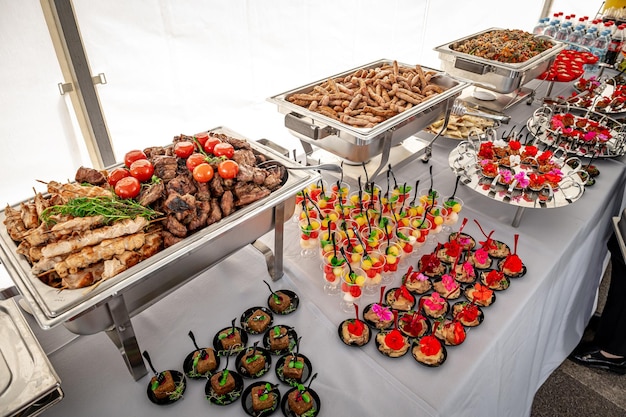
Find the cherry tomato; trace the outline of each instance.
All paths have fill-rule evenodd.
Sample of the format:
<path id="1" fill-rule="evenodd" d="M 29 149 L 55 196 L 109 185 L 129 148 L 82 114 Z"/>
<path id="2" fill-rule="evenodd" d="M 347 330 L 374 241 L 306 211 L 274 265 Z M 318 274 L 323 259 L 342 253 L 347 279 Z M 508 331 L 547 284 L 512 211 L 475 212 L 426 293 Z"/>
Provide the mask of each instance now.
<path id="1" fill-rule="evenodd" d="M 119 180 L 116 184 L 114 188 L 116 195 L 121 198 L 128 199 L 136 197 L 139 193 L 141 189 L 141 183 L 136 177 L 129 176 Z"/>
<path id="2" fill-rule="evenodd" d="M 204 144 L 209 137 L 209 136 L 208 132 L 200 132 L 202 133 L 198 133 L 193 137 L 201 144 L 199 145 L 204 146 Z"/>
<path id="3" fill-rule="evenodd" d="M 235 161 L 231 160 L 226 160 L 218 163 L 218 174 L 224 179 L 231 179 L 236 177 L 238 173 L 239 169 L 238 165 Z"/>
<path id="4" fill-rule="evenodd" d="M 127 177 L 131 175 L 129 171 L 128 170 L 124 168 L 119 167 L 114 169 L 109 173 L 107 180 L 110 186 L 114 187 L 119 180 L 123 178 Z"/>
<path id="5" fill-rule="evenodd" d="M 194 168 L 198 165 L 202 163 L 206 162 L 205 157 L 203 154 L 199 153 L 194 153 L 188 157 L 186 163 L 187 168 L 191 171 L 193 172 Z"/>
<path id="6" fill-rule="evenodd" d="M 174 152 L 178 157 L 182 158 L 186 158 L 190 156 L 195 150 L 195 146 L 192 142 L 188 141 L 180 141 L 175 144 L 174 148 Z"/>
<path id="7" fill-rule="evenodd" d="M 124 162 L 127 167 L 131 167 L 130 166 L 134 161 L 142 159 L 147 159 L 146 155 L 143 151 L 139 150 L 132 150 L 128 152 L 127 152 L 124 157 Z"/>
<path id="8" fill-rule="evenodd" d="M 131 164 L 130 169 L 130 174 L 141 182 L 147 181 L 152 178 L 154 171 L 154 166 L 149 160 L 145 159 L 142 159 L 135 161 Z"/>
<path id="9" fill-rule="evenodd" d="M 211 165 L 205 162 L 198 165 L 193 169 L 193 176 L 195 180 L 201 183 L 205 183 L 211 181 L 214 176 L 214 171 Z"/>
<path id="10" fill-rule="evenodd" d="M 213 155 L 215 146 L 223 142 L 219 138 L 213 137 L 209 137 L 206 141 L 203 146 L 204 151 Z"/>
<path id="11" fill-rule="evenodd" d="M 234 154 L 234 148 L 231 144 L 222 142 L 223 143 L 216 144 L 214 148 L 212 153 L 217 157 L 224 156 L 231 159 Z"/>

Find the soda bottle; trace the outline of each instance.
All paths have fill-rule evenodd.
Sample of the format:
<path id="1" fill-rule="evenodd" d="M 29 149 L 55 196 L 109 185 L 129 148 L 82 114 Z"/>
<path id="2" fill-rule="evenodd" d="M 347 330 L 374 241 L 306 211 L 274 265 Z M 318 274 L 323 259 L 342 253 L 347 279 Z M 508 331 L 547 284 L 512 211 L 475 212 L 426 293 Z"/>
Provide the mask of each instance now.
<path id="1" fill-rule="evenodd" d="M 605 62 L 610 65 L 615 65 L 617 60 L 618 55 L 621 51 L 623 46 L 624 40 L 624 31 L 625 25 L 619 25 L 616 31 L 611 37 L 605 59 L 604 63 Z"/>

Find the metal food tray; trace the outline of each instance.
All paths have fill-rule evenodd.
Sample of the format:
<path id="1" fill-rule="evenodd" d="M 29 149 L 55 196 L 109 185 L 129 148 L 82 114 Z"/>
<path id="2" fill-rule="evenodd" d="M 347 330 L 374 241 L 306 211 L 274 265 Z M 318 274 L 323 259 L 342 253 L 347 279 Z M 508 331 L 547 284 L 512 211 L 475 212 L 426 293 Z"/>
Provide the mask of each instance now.
<path id="1" fill-rule="evenodd" d="M 539 191 L 535 191 L 528 189 L 519 189 L 515 187 L 517 179 L 510 185 L 501 185 L 498 181 L 499 175 L 494 178 L 488 178 L 482 175 L 478 155 L 481 139 L 473 141 L 465 141 L 458 144 L 450 153 L 448 159 L 449 165 L 462 184 L 478 193 L 495 201 L 517 207 L 517 211 L 512 224 L 516 228 L 521 220 L 524 210 L 528 208 L 539 209 L 559 208 L 572 204 L 583 196 L 585 189 L 585 181 L 579 175 L 582 165 L 578 158 L 567 158 L 561 153 L 558 158 L 555 152 L 555 159 L 561 167 L 562 179 L 555 191 L 550 187 L 546 187 Z M 572 168 L 567 162 L 576 160 L 578 168 Z M 514 172 L 527 171 L 518 166 Z"/>
<path id="2" fill-rule="evenodd" d="M 451 108 L 453 102 L 470 83 L 458 80 L 441 71 L 422 66 L 424 70 L 435 71 L 438 75 L 431 80 L 437 84 L 446 88 L 446 90 L 413 107 L 370 128 L 359 128 L 348 125 L 288 101 L 286 97 L 298 93 L 309 93 L 316 86 L 331 78 L 342 78 L 360 69 L 370 70 L 386 64 L 391 65 L 394 60 L 383 59 L 343 72 L 269 98 L 268 101 L 276 104 L 280 113 L 285 115 L 285 125 L 289 131 L 304 143 L 312 144 L 347 160 L 358 163 L 365 162 L 420 131 L 446 114 Z M 414 66 L 398 63 L 400 67 L 412 68 Z"/>
<path id="3" fill-rule="evenodd" d="M 64 398 L 60 387 L 61 383 L 59 378 L 16 304 L 14 299 L 0 300 L 0 415 L 5 416 L 13 415 L 26 416 L 37 416 Z"/>
<path id="4" fill-rule="evenodd" d="M 295 194 L 309 184 L 318 180 L 321 174 L 310 170 L 294 171 L 288 170 L 286 183 L 266 197 L 240 209 L 220 221 L 205 228 L 95 287 L 61 291 L 45 284 L 31 273 L 31 268 L 26 259 L 16 252 L 17 246 L 8 234 L 5 227 L 0 227 L 0 258 L 19 291 L 29 304 L 39 325 L 45 329 L 64 323 L 71 331 L 81 334 L 89 334 L 99 332 L 113 325 L 114 319 L 106 305 L 113 298 L 123 294 L 126 310 L 133 315 L 141 311 L 202 271 L 277 227 L 289 218 L 295 204 Z M 253 141 L 249 141 L 252 148 L 288 167 L 299 165 L 270 149 Z M 216 133 L 223 133 L 236 138 L 244 137 L 223 127 L 210 130 Z M 0 214 L 0 224 L 6 217 L 4 210 Z M 282 252 L 280 260 L 282 269 Z"/>
<path id="5" fill-rule="evenodd" d="M 531 135 L 535 137 L 534 143 L 538 142 L 555 149 L 560 149 L 571 155 L 586 158 L 612 158 L 624 156 L 626 152 L 626 126 L 617 120 L 604 113 L 569 105 L 568 102 L 564 105 L 558 104 L 551 107 L 545 106 L 538 108 L 527 121 L 526 125 Z M 578 140 L 569 141 L 565 139 L 560 129 L 551 129 L 551 119 L 555 114 L 572 113 L 575 117 L 593 120 L 608 129 L 611 134 L 611 138 L 605 142 L 589 144 Z"/>
<path id="6" fill-rule="evenodd" d="M 434 48 L 439 54 L 443 70 L 452 75 L 470 81 L 476 85 L 499 93 L 506 94 L 511 93 L 528 82 L 536 78 L 550 67 L 559 52 L 566 47 L 564 43 L 550 39 L 554 46 L 524 62 L 518 63 L 505 63 L 451 50 L 451 45 L 474 38 L 485 33 L 496 30 L 505 30 L 501 28 L 490 28 Z"/>

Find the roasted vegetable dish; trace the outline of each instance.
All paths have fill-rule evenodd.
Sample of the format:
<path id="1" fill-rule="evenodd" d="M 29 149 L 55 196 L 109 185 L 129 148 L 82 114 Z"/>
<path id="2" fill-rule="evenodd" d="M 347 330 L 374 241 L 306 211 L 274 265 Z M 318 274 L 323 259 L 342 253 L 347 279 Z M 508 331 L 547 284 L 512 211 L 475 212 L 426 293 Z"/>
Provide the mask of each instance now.
<path id="1" fill-rule="evenodd" d="M 517 29 L 498 29 L 483 33 L 475 37 L 454 43 L 450 47 L 452 50 L 485 59 L 506 63 L 522 63 L 552 48 L 553 44 L 550 40 L 537 38 L 533 34 Z"/>

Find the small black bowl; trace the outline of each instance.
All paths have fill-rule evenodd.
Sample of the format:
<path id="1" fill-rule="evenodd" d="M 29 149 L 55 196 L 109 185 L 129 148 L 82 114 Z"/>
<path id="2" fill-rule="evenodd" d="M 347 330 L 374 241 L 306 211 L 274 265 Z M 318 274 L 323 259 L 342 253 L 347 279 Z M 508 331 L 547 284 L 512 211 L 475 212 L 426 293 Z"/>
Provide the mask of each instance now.
<path id="1" fill-rule="evenodd" d="M 460 321 L 456 316 L 454 312 L 455 311 L 455 307 L 460 306 L 462 307 L 469 304 L 474 304 L 478 310 L 479 312 L 478 316 L 476 317 L 477 323 L 475 324 L 467 324 L 462 322 L 462 324 L 466 327 L 475 327 L 479 325 L 483 322 L 484 318 L 484 313 L 481 307 L 476 304 L 472 303 L 468 301 L 460 301 L 455 303 L 452 307 L 451 314 L 454 318 Z"/>
<path id="2" fill-rule="evenodd" d="M 235 326 L 235 328 L 238 332 L 241 340 L 241 344 L 232 348 L 230 350 L 223 347 L 220 339 L 219 338 L 220 333 L 233 327 L 229 326 L 222 329 L 216 333 L 213 339 L 213 345 L 218 355 L 222 356 L 226 356 L 230 353 L 231 355 L 236 354 L 245 348 L 248 342 L 248 336 L 246 332 L 240 327 Z"/>
<path id="3" fill-rule="evenodd" d="M 462 233 L 456 232 L 454 232 L 449 235 L 448 240 L 449 241 L 455 240 L 458 236 L 462 239 L 468 239 L 468 240 L 465 244 L 465 241 L 463 245 L 463 250 L 465 251 L 474 249 L 476 245 L 476 241 L 475 240 L 471 235 L 461 232 Z"/>
<path id="4" fill-rule="evenodd" d="M 320 413 L 321 405 L 320 397 L 318 395 L 315 391 L 309 388 L 307 391 L 310 395 L 313 406 L 309 411 L 312 411 L 306 416 L 311 417 L 315 417 Z M 292 391 L 297 390 L 296 386 L 286 393 L 282 399 L 281 404 L 281 409 L 285 417 L 300 417 L 291 410 L 288 404 L 288 398 Z"/>
<path id="5" fill-rule="evenodd" d="M 386 325 L 382 322 L 377 323 L 373 321 L 366 318 L 365 315 L 371 310 L 374 305 L 380 303 L 372 303 L 368 305 L 363 309 L 363 321 L 372 329 L 379 329 L 377 330 L 386 329 L 392 327 L 394 323 L 393 320 L 393 315 L 389 306 L 382 304 L 382 306 L 390 310 L 391 315 L 391 319 Z"/>
<path id="6" fill-rule="evenodd" d="M 363 321 L 364 325 L 364 332 L 368 332 L 367 333 L 363 342 L 353 341 L 349 342 L 343 339 L 343 329 L 344 325 L 347 326 L 355 321 L 355 319 L 347 319 L 342 321 L 338 327 L 338 334 L 341 341 L 348 346 L 355 347 L 361 347 L 365 345 L 370 341 L 371 337 L 371 331 L 369 327 L 365 321 Z"/>
<path id="7" fill-rule="evenodd" d="M 391 288 L 385 292 L 384 300 L 387 305 L 391 308 L 400 311 L 408 311 L 414 308 L 416 302 L 416 298 L 407 288 L 407 292 L 413 297 L 413 301 L 407 300 L 408 302 L 407 306 L 402 306 L 402 308 L 392 305 L 395 300 L 393 293 L 401 288 L 395 287 L 396 288 Z"/>
<path id="8" fill-rule="evenodd" d="M 298 380 L 294 378 L 286 377 L 283 372 L 283 368 L 286 361 L 290 361 L 292 357 L 292 353 L 287 353 L 279 358 L 276 362 L 275 369 L 275 373 L 278 379 L 282 382 L 293 387 L 306 382 L 312 373 L 312 365 L 309 359 L 305 355 L 301 354 L 297 354 L 297 357 L 302 358 L 303 362 L 302 377 Z"/>
<path id="9" fill-rule="evenodd" d="M 285 294 L 290 297 L 291 301 L 290 306 L 286 309 L 282 311 L 277 311 L 279 310 L 272 309 L 270 302 L 274 294 L 270 294 L 267 301 L 269 307 L 275 314 L 280 315 L 287 315 L 292 313 L 296 311 L 299 305 L 299 298 L 297 294 L 290 290 L 285 289 L 279 290 L 274 292 L 280 292 Z"/>
<path id="10" fill-rule="evenodd" d="M 424 335 L 429 333 L 431 330 L 431 323 L 428 317 L 420 312 L 414 311 L 410 311 L 402 313 L 398 316 L 398 329 L 406 336 L 410 338 L 418 338 Z M 404 318 L 411 320 L 414 314 L 419 317 L 423 318 L 424 326 L 420 333 L 416 334 L 406 327 L 407 322 Z"/>
<path id="11" fill-rule="evenodd" d="M 190 352 L 186 357 L 183 364 L 183 370 L 186 376 L 192 379 L 200 379 L 207 378 L 211 377 L 216 370 L 219 369 L 220 363 L 220 358 L 216 351 L 212 348 L 201 348 L 207 350 L 213 350 L 216 362 L 216 365 L 215 369 L 204 374 L 200 374 L 196 372 L 193 368 L 193 355 L 197 350 Z"/>
<path id="12" fill-rule="evenodd" d="M 236 401 L 241 397 L 243 391 L 244 385 L 243 378 L 239 373 L 229 370 L 228 372 L 232 375 L 235 382 L 235 386 L 233 390 L 225 394 L 221 395 L 217 395 L 212 388 L 210 378 L 207 382 L 205 386 L 205 395 L 207 400 L 213 404 L 223 406 L 231 404 Z"/>
<path id="13" fill-rule="evenodd" d="M 500 279 L 500 285 L 498 286 L 489 286 L 487 283 L 487 278 L 488 274 L 493 270 L 485 270 L 480 273 L 480 280 L 482 284 L 486 286 L 495 291 L 503 291 L 509 288 L 510 284 L 510 278 L 506 275 L 502 275 L 503 277 L 501 281 Z"/>
<path id="14" fill-rule="evenodd" d="M 476 304 L 480 307 L 488 307 L 495 303 L 496 299 L 496 294 L 492 289 L 492 293 L 491 302 L 487 304 L 484 304 L 480 302 L 478 302 L 470 298 L 467 294 L 468 290 L 474 287 L 470 285 L 465 288 L 464 293 L 465 297 L 470 301 L 475 303 Z"/>
<path id="15" fill-rule="evenodd" d="M 280 406 L 281 400 L 281 395 L 278 387 L 273 386 L 271 392 L 275 394 L 276 396 L 275 402 L 271 408 L 266 409 L 258 411 L 254 411 L 252 404 L 252 390 L 256 388 L 262 389 L 266 384 L 273 385 L 266 381 L 259 381 L 249 385 L 243 392 L 241 399 L 242 407 L 247 414 L 253 417 L 265 417 L 269 416 L 275 412 Z"/>
<path id="16" fill-rule="evenodd" d="M 295 330 L 289 326 L 281 325 L 276 325 L 268 329 L 267 329 L 263 336 L 263 346 L 273 355 L 279 356 L 287 353 L 291 351 L 295 347 L 297 339 L 297 334 Z M 287 329 L 286 337 L 290 339 L 287 347 L 283 349 L 278 349 L 272 350 L 270 344 L 270 332 L 274 331 L 274 327 L 283 327 Z"/>
<path id="17" fill-rule="evenodd" d="M 262 376 L 271 369 L 271 365 L 272 361 L 270 352 L 266 349 L 261 347 L 257 347 L 256 351 L 264 357 L 265 361 L 265 365 L 263 369 L 255 374 L 250 374 L 247 369 L 243 366 L 242 361 L 247 352 L 255 350 L 253 347 L 248 347 L 239 353 L 236 359 L 236 368 L 238 372 L 245 378 L 249 378 L 253 379 L 258 378 Z"/>
<path id="18" fill-rule="evenodd" d="M 410 345 L 405 352 L 397 352 L 397 354 L 393 354 L 390 352 L 386 352 L 380 349 L 382 345 L 377 338 L 380 336 L 384 337 L 393 330 L 385 330 L 378 333 L 374 340 L 377 348 L 378 352 L 385 356 L 392 358 L 398 358 L 404 356 L 410 349 Z M 409 340 L 407 336 L 406 336 L 400 332 L 400 336 L 401 335 L 405 344 L 409 344 Z"/>
<path id="19" fill-rule="evenodd" d="M 158 405 L 168 405 L 173 403 L 177 401 L 182 398 L 184 393 L 186 389 L 186 379 L 183 373 L 175 370 L 169 370 L 172 376 L 172 378 L 177 389 L 167 397 L 163 398 L 157 398 L 154 393 L 151 387 L 151 383 L 149 381 L 147 388 L 147 395 L 151 402 Z M 168 371 L 164 371 L 160 373 L 167 372 Z"/>
<path id="20" fill-rule="evenodd" d="M 240 319 L 241 327 L 249 334 L 254 335 L 261 334 L 269 327 L 273 324 L 273 316 L 272 312 L 269 308 L 265 307 L 258 306 L 256 307 L 252 307 L 248 309 L 241 315 Z M 267 326 L 263 330 L 259 331 L 252 330 L 248 325 L 248 321 L 254 312 L 258 310 L 262 311 L 269 319 Z"/>
<path id="21" fill-rule="evenodd" d="M 503 272 L 507 277 L 512 278 L 519 278 L 523 277 L 526 273 L 527 271 L 526 267 L 523 263 L 522 265 L 522 269 L 519 273 L 513 274 L 508 273 L 504 272 L 503 265 L 506 259 L 503 259 L 498 262 L 498 268 L 503 271 Z"/>
<path id="22" fill-rule="evenodd" d="M 447 358 L 447 350 L 444 344 L 438 339 L 435 339 L 439 341 L 442 351 L 443 356 L 441 361 L 440 361 L 436 363 L 432 364 L 425 363 L 417 359 L 417 357 L 415 353 L 414 354 L 414 349 L 419 349 L 419 340 L 415 340 L 412 345 L 411 349 L 411 355 L 415 360 L 417 362 L 421 365 L 432 368 L 441 366 L 446 360 Z"/>

